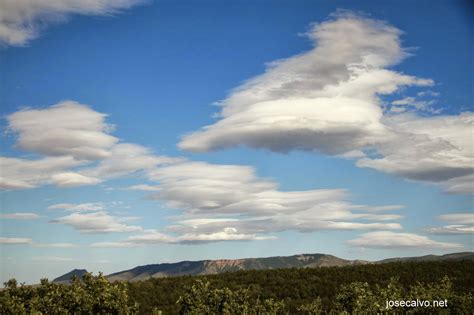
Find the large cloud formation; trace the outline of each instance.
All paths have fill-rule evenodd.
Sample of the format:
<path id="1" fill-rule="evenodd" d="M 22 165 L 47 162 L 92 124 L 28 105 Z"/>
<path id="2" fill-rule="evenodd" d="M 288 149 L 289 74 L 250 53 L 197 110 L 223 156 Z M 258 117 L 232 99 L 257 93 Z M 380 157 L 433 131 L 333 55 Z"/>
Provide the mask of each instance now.
<path id="1" fill-rule="evenodd" d="M 134 174 L 147 179 L 151 184 L 133 185 L 130 189 L 143 190 L 151 194 L 151 198 L 165 203 L 168 208 L 177 210 L 181 214 L 168 218 L 170 224 L 163 230 L 144 230 L 141 226 L 128 223 L 139 218 L 118 216 L 110 213 L 105 204 L 94 202 L 78 204 L 63 203 L 50 205 L 50 210 L 64 210 L 70 213 L 51 219 L 50 223 L 67 225 L 83 234 L 135 233 L 120 241 L 95 243 L 93 247 L 127 247 L 154 244 L 192 244 L 222 241 L 248 241 L 273 239 L 282 231 L 310 232 L 328 230 L 350 230 L 375 231 L 399 230 L 403 227 L 397 221 L 403 217 L 396 213 L 386 213 L 404 208 L 399 205 L 372 206 L 358 205 L 351 202 L 349 193 L 342 189 L 323 189 L 300 191 L 281 191 L 275 181 L 257 176 L 255 169 L 249 166 L 213 164 L 172 157 L 155 155 L 151 150 L 137 144 L 124 142 L 110 134 L 114 127 L 105 121 L 106 115 L 95 111 L 88 106 L 71 101 L 66 101 L 41 109 L 23 109 L 6 117 L 9 132 L 16 137 L 16 144 L 19 148 L 36 155 L 32 157 L 0 157 L 2 172 L 0 180 L 2 189 L 25 189 L 45 185 L 68 187 L 97 184 L 104 181 Z M 29 239 L 4 239 L 2 244 L 29 244 Z M 5 218 L 21 218 L 17 214 Z"/>
<path id="2" fill-rule="evenodd" d="M 251 233 L 282 231 L 288 229 L 296 229 L 303 232 L 324 229 L 361 229 L 400 228 L 399 223 L 369 223 L 363 221 L 383 221 L 397 219 L 400 217 L 391 217 L 384 214 L 365 213 L 362 206 L 350 204 L 346 191 L 339 189 L 324 189 L 300 191 L 281 191 L 273 180 L 258 177 L 252 167 L 235 165 L 219 165 L 200 162 L 189 161 L 158 168 L 149 174 L 150 179 L 158 182 L 160 189 L 152 197 L 166 202 L 168 207 L 185 210 L 185 218 L 178 219 L 179 225 L 173 226 L 171 230 L 187 233 L 200 230 L 210 233 L 230 228 Z"/>
<path id="3" fill-rule="evenodd" d="M 181 214 L 168 218 L 172 222 L 164 231 L 148 230 L 141 234 L 133 235 L 119 242 L 93 244 L 98 247 L 120 247 L 164 243 L 201 243 L 221 241 L 239 241 L 262 240 L 274 238 L 276 233 L 286 231 L 312 232 L 326 230 L 359 230 L 402 229 L 401 225 L 395 221 L 400 219 L 401 215 L 386 213 L 386 211 L 401 209 L 399 205 L 378 207 L 372 207 L 350 203 L 348 191 L 340 189 L 324 189 L 300 191 L 283 191 L 278 189 L 278 185 L 274 180 L 258 177 L 253 167 L 237 165 L 222 165 L 183 160 L 170 165 L 160 166 L 147 173 L 148 179 L 157 185 L 151 190 L 146 186 L 131 188 L 152 192 L 150 198 L 165 202 L 167 207 L 178 210 Z"/>
<path id="4" fill-rule="evenodd" d="M 383 22 L 344 13 L 328 21 L 313 26 L 307 34 L 315 47 L 304 53 L 271 63 L 265 73 L 249 80 L 220 102 L 222 109 L 218 116 L 218 121 L 195 132 L 184 136 L 179 144 L 182 149 L 199 152 L 223 149 L 240 145 L 280 152 L 295 150 L 316 151 L 325 154 L 359 158 L 357 166 L 368 167 L 414 180 L 438 183 L 448 191 L 454 193 L 472 192 L 472 185 L 468 185 L 465 177 L 473 174 L 473 149 L 472 132 L 473 114 L 426 116 L 438 112 L 430 107 L 433 102 L 416 100 L 413 96 L 389 105 L 382 103 L 381 96 L 391 94 L 407 86 L 432 86 L 434 81 L 403 74 L 390 69 L 409 55 L 400 43 L 401 31 Z"/>
<path id="5" fill-rule="evenodd" d="M 143 0 L 2 0 L 0 3 L 0 44 L 16 46 L 22 46 L 39 35 L 39 32 L 49 24 L 61 22 L 67 20 L 68 16 L 75 14 L 86 15 L 110 15 L 137 4 L 143 2 Z"/>
<path id="6" fill-rule="evenodd" d="M 85 105 L 72 101 L 64 101 L 49 107 L 36 109 L 25 108 L 6 117 L 9 131 L 15 138 L 17 147 L 35 155 L 28 158 L 1 157 L 2 175 L 2 188 L 7 190 L 32 188 L 44 185 L 55 185 L 59 187 L 71 187 L 83 185 L 95 185 L 107 180 L 135 174 L 147 179 L 153 185 L 136 185 L 130 188 L 152 192 L 151 198 L 166 203 L 167 207 L 181 211 L 180 215 L 169 219 L 172 223 L 163 231 L 150 230 L 145 231 L 139 226 L 127 224 L 130 218 L 123 218 L 109 213 L 105 204 L 92 202 L 79 204 L 62 203 L 51 205 L 48 209 L 72 212 L 64 216 L 57 217 L 49 222 L 67 225 L 84 234 L 121 233 L 141 232 L 133 235 L 116 246 L 157 243 L 197 243 L 217 241 L 229 241 L 262 240 L 274 237 L 274 233 L 290 230 L 304 232 L 324 230 L 357 230 L 402 229 L 397 221 L 402 216 L 384 211 L 397 210 L 400 206 L 367 207 L 349 202 L 349 193 L 342 189 L 324 189 L 300 191 L 281 191 L 273 180 L 257 176 L 255 169 L 249 166 L 213 164 L 172 157 L 155 155 L 151 150 L 137 144 L 124 142 L 110 134 L 114 127 L 106 122 L 107 115 L 97 112 Z"/>

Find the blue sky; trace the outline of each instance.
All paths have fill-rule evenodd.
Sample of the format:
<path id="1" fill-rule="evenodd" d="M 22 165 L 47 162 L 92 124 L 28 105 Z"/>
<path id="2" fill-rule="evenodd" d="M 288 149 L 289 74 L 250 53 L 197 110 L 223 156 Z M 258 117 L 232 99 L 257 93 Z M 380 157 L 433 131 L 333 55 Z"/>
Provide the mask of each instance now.
<path id="1" fill-rule="evenodd" d="M 157 1 L 144 3 L 127 0 L 88 2 L 81 7 L 55 6 L 47 1 L 35 8 L 25 2 L 0 9 L 7 18 L 0 27 L 1 115 L 1 154 L 0 281 L 12 278 L 32 283 L 43 277 L 53 278 L 76 267 L 109 273 L 144 264 L 202 259 L 250 257 L 322 252 L 345 258 L 374 260 L 389 257 L 472 250 L 473 217 L 472 210 L 473 162 L 472 119 L 472 20 L 463 1 L 379 1 Z"/>

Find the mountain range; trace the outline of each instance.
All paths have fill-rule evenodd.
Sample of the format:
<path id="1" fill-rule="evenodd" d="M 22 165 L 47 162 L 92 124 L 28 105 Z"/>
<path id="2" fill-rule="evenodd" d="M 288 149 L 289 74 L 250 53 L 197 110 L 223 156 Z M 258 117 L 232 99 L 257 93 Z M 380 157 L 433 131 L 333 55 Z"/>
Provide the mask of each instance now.
<path id="1" fill-rule="evenodd" d="M 111 274 L 106 277 L 111 281 L 129 281 L 133 282 L 153 278 L 167 277 L 187 275 L 204 275 L 255 269 L 255 270 L 289 268 L 313 268 L 339 266 L 386 263 L 393 262 L 426 261 L 467 260 L 474 260 L 474 252 L 461 252 L 442 255 L 430 255 L 414 257 L 403 257 L 391 258 L 378 261 L 350 260 L 343 259 L 332 255 L 324 254 L 307 254 L 261 258 L 227 259 L 215 260 L 185 261 L 174 263 L 169 263 L 153 264 L 135 267 L 135 268 Z M 53 282 L 60 283 L 68 283 L 73 276 L 81 276 L 88 271 L 84 269 L 75 269 L 53 280 Z"/>

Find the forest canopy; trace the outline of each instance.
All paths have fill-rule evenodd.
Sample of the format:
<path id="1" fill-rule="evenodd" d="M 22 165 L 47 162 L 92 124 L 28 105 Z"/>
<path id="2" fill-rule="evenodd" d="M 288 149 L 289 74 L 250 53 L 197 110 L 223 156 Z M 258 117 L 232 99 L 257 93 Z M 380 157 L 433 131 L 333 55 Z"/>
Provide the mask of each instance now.
<path id="1" fill-rule="evenodd" d="M 81 279 L 74 277 L 68 286 L 43 279 L 39 285 L 31 286 L 19 284 L 13 279 L 5 283 L 5 288 L 0 291 L 0 314 L 229 314 L 330 314 L 395 311 L 406 313 L 427 313 L 441 310 L 450 314 L 468 314 L 474 307 L 474 261 L 452 261 L 448 262 L 406 262 L 340 267 L 307 268 L 301 269 L 252 270 L 204 276 L 188 276 L 150 279 L 137 282 L 110 282 L 101 274 L 94 276 L 88 272 Z M 423 306 L 387 308 L 388 300 L 448 301 L 441 309 Z"/>

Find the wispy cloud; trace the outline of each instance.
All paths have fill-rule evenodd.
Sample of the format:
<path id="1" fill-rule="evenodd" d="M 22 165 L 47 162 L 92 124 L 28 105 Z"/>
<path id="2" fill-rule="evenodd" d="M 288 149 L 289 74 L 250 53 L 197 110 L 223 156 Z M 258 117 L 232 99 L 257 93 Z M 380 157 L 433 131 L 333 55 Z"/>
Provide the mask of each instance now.
<path id="1" fill-rule="evenodd" d="M 66 21 L 70 15 L 112 15 L 139 3 L 145 2 L 141 0 L 61 0 L 2 0 L 0 3 L 0 44 L 16 46 L 23 46 L 29 41 L 39 36 L 40 31 L 44 29 L 49 24 L 54 24 Z"/>
<path id="2" fill-rule="evenodd" d="M 70 168 L 76 167 L 84 163 L 82 161 L 78 161 L 68 155 L 63 157 L 46 157 L 34 160 L 18 158 L 0 157 L 0 165 L 2 172 L 0 179 L 0 189 L 4 190 L 25 189 L 33 188 L 39 185 L 51 183 L 51 177 L 55 174 L 59 174 Z"/>
<path id="3" fill-rule="evenodd" d="M 450 223 L 451 224 L 439 227 L 434 227 L 426 229 L 427 232 L 434 234 L 474 234 L 474 213 L 450 213 L 452 214 L 447 214 L 439 216 L 438 218 L 443 221 Z"/>
<path id="4" fill-rule="evenodd" d="M 454 213 L 442 215 L 438 216 L 440 220 L 452 223 L 474 224 L 474 213 L 470 212 L 471 213 Z"/>
<path id="5" fill-rule="evenodd" d="M 108 214 L 106 211 L 97 211 L 99 212 L 85 213 L 77 212 L 66 216 L 57 218 L 50 221 L 52 223 L 69 225 L 82 233 L 89 234 L 116 233 L 133 232 L 141 231 L 142 227 L 124 224 L 122 218 Z"/>
<path id="6" fill-rule="evenodd" d="M 40 216 L 38 214 L 34 213 L 28 213 L 21 212 L 17 213 L 10 213 L 0 214 L 0 219 L 4 219 L 23 220 L 29 220 L 38 219 Z"/>
<path id="7" fill-rule="evenodd" d="M 91 244 L 92 247 L 105 248 L 115 248 L 134 247 L 158 244 L 197 244 L 227 241 L 248 241 L 271 240 L 277 238 L 274 236 L 264 236 L 253 234 L 238 233 L 237 229 L 228 227 L 223 229 L 223 230 L 205 234 L 203 233 L 187 233 L 182 235 L 176 236 L 169 235 L 155 230 L 147 230 L 140 234 L 131 236 L 123 240 L 114 242 L 100 242 Z"/>
<path id="8" fill-rule="evenodd" d="M 325 230 L 362 230 L 401 229 L 401 225 L 396 221 L 400 219 L 400 215 L 388 213 L 380 214 L 376 211 L 387 211 L 403 208 L 399 205 L 391 205 L 380 207 L 357 205 L 348 201 L 348 192 L 341 189 L 324 189 L 300 191 L 282 191 L 278 189 L 278 184 L 272 180 L 258 177 L 252 167 L 236 165 L 223 165 L 192 161 L 184 161 L 170 165 L 158 167 L 148 173 L 148 179 L 156 184 L 149 198 L 165 202 L 167 207 L 181 211 L 180 215 L 168 218 L 172 222 L 164 231 L 150 230 L 129 237 L 119 242 L 94 244 L 100 247 L 123 247 L 163 243 L 203 243 L 207 242 L 265 240 L 275 238 L 275 233 L 290 230 L 302 232 L 309 232 Z"/>
<path id="9" fill-rule="evenodd" d="M 77 212 L 86 211 L 97 211 L 104 210 L 106 206 L 102 203 L 98 202 L 94 203 L 88 203 L 76 204 L 66 203 L 56 204 L 48 206 L 48 209 L 58 209 Z"/>
<path id="10" fill-rule="evenodd" d="M 348 241 L 349 244 L 360 247 L 377 248 L 411 248 L 415 249 L 424 248 L 431 248 L 452 249 L 460 248 L 464 247 L 460 244 L 436 241 L 428 238 L 429 237 L 411 233 L 398 233 L 390 231 L 376 231 L 363 234 L 358 238 Z"/>
<path id="11" fill-rule="evenodd" d="M 155 186 L 151 185 L 139 184 L 141 185 L 134 185 L 126 188 L 129 190 L 150 191 L 159 191 L 161 188 L 159 186 Z"/>
<path id="12" fill-rule="evenodd" d="M 32 243 L 32 239 L 28 238 L 16 238 L 4 237 L 0 237 L 0 245 L 21 245 L 30 244 Z"/>

